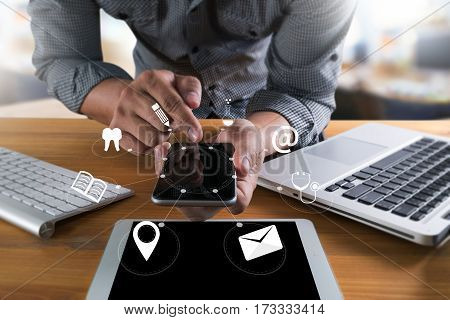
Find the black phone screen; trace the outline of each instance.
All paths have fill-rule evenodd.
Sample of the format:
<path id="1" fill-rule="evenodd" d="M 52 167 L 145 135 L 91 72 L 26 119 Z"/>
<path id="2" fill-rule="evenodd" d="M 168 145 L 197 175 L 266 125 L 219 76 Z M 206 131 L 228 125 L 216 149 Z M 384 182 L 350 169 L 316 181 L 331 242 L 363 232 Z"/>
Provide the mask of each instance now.
<path id="1" fill-rule="evenodd" d="M 195 144 L 189 143 L 185 144 L 175 143 L 171 147 L 164 163 L 163 170 L 153 193 L 154 200 L 162 200 L 181 201 L 185 200 L 196 201 L 214 201 L 219 203 L 228 201 L 234 199 L 236 194 L 235 181 L 235 171 L 232 158 L 234 151 L 233 145 L 227 143 L 221 144 Z"/>
<path id="2" fill-rule="evenodd" d="M 216 300 L 285 299 L 289 300 L 310 299 L 320 299 L 297 227 L 295 222 L 243 222 L 241 226 L 234 222 L 168 222 L 159 227 L 160 237 L 150 258 L 146 262 L 133 239 L 133 229 L 138 222 L 133 223 L 128 239 L 121 244 L 124 251 L 108 299 L 193 300 Z M 245 257 L 239 238 L 258 230 L 274 232 L 273 226 L 275 226 L 283 248 L 248 261 Z M 143 233 L 139 237 L 151 239 L 152 235 Z"/>

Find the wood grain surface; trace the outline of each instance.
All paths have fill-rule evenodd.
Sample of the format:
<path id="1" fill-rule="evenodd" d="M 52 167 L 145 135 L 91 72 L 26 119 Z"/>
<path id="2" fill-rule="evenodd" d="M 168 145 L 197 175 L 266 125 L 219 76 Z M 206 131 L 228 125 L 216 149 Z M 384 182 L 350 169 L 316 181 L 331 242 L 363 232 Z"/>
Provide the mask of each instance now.
<path id="1" fill-rule="evenodd" d="M 54 236 L 48 240 L 42 240 L 0 220 L 0 298 L 13 299 L 84 299 L 114 224 L 119 218 L 148 219 L 165 218 L 169 208 L 155 206 L 149 200 L 155 181 L 151 157 L 137 157 L 125 152 L 116 153 L 113 148 L 107 153 L 102 152 L 101 125 L 89 120 L 34 119 L 0 119 L 0 145 L 76 171 L 86 170 L 98 177 L 136 190 L 135 196 L 98 211 L 78 216 L 59 223 Z M 346 299 L 448 299 L 450 295 L 450 244 L 435 248 L 422 247 L 329 212 L 319 214 L 306 205 L 284 198 L 276 193 L 258 187 L 249 207 L 240 218 L 306 218 L 313 222 L 341 289 Z M 450 121 L 400 122 L 385 122 L 398 126 L 450 137 Z M 364 123 L 356 121 L 332 121 L 326 131 L 328 137 Z M 215 218 L 232 219 L 226 210 L 222 210 Z M 174 209 L 169 218 L 186 219 Z M 216 121 L 205 121 L 204 126 L 215 127 L 221 124 Z"/>

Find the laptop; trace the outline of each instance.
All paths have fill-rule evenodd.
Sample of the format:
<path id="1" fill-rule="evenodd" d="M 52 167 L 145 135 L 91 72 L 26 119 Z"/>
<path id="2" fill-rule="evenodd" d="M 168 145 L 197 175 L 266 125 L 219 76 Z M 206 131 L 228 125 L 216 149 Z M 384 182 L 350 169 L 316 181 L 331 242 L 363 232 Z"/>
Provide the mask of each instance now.
<path id="1" fill-rule="evenodd" d="M 422 245 L 438 246 L 450 238 L 450 139 L 414 131 L 381 124 L 369 123 L 340 134 L 320 143 L 284 155 L 264 163 L 258 182 L 259 185 L 284 195 L 347 217 L 396 236 Z"/>

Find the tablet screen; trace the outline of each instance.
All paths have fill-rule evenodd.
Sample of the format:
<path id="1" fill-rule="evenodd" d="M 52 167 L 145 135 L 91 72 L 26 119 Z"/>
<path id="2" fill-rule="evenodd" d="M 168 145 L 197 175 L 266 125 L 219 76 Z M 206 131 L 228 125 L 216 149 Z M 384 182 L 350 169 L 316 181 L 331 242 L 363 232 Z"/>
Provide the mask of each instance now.
<path id="1" fill-rule="evenodd" d="M 320 299 L 295 222 L 244 222 L 240 224 L 233 222 L 173 222 L 167 221 L 164 225 L 155 223 L 158 227 L 159 238 L 147 261 L 133 236 L 133 231 L 138 222 L 133 223 L 129 236 L 125 235 L 120 244 L 123 253 L 108 299 L 192 300 L 229 299 L 237 300 L 246 299 L 286 299 L 291 300 Z M 155 230 L 148 226 L 142 226 L 136 234 L 143 244 L 151 244 L 156 237 Z"/>

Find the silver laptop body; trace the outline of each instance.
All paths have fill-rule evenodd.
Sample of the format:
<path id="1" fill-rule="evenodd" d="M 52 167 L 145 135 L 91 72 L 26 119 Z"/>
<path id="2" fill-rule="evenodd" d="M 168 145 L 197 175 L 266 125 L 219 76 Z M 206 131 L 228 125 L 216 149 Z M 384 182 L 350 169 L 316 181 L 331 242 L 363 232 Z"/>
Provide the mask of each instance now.
<path id="1" fill-rule="evenodd" d="M 323 142 L 282 156 L 264 163 L 258 184 L 283 195 L 297 199 L 307 204 L 312 204 L 371 226 L 378 229 L 422 245 L 437 246 L 449 238 L 450 232 L 450 139 L 385 125 L 371 123 L 353 129 L 335 136 Z"/>

